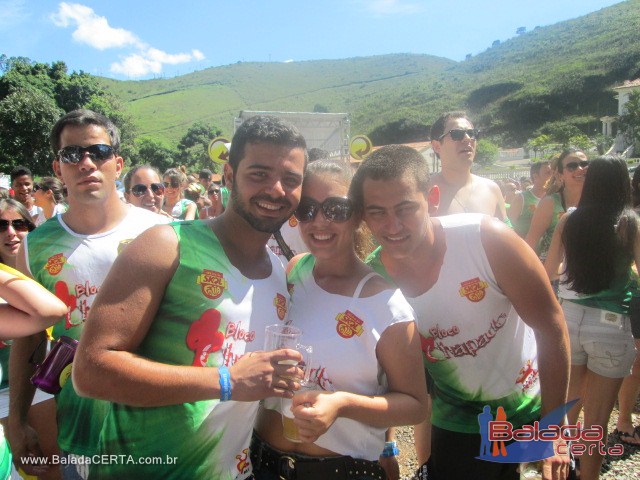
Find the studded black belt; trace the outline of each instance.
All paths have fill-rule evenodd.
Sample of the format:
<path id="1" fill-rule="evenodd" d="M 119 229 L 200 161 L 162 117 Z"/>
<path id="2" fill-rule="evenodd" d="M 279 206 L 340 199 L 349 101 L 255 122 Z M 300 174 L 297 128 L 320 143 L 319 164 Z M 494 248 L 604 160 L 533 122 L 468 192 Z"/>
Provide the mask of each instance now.
<path id="1" fill-rule="evenodd" d="M 387 480 L 385 472 L 378 462 L 358 459 L 348 456 L 322 457 L 314 457 L 281 451 L 273 448 L 254 433 L 250 449 L 250 456 L 254 473 L 264 470 L 274 473 L 282 480 L 347 480 L 365 478 L 380 480 Z"/>

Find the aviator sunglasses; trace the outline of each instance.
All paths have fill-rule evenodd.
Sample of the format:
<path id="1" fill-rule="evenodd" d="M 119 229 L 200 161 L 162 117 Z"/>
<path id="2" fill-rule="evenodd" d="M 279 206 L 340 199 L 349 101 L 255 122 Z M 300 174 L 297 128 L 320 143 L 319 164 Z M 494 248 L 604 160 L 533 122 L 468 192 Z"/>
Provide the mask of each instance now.
<path id="1" fill-rule="evenodd" d="M 459 141 L 463 140 L 466 134 L 472 140 L 478 138 L 479 133 L 477 129 L 452 129 L 438 137 L 439 141 L 443 139 L 445 136 L 450 135 L 453 141 Z"/>
<path id="2" fill-rule="evenodd" d="M 589 164 L 589 160 L 583 160 L 581 161 L 576 161 L 570 162 L 565 165 L 563 169 L 568 171 L 569 172 L 574 172 L 580 167 L 584 169 L 588 168 Z"/>
<path id="3" fill-rule="evenodd" d="M 300 202 L 294 214 L 297 220 L 303 223 L 312 221 L 321 209 L 325 218 L 332 222 L 345 222 L 353 215 L 353 203 L 349 198 L 343 197 L 330 197 L 326 199 L 321 203 L 314 200 L 308 197 L 304 197 Z"/>
<path id="4" fill-rule="evenodd" d="M 15 231 L 25 232 L 28 231 L 32 231 L 35 227 L 33 224 L 24 219 L 20 219 L 10 220 L 0 219 L 0 232 L 4 232 L 8 230 L 9 226 L 13 227 Z"/>
<path id="5" fill-rule="evenodd" d="M 109 159 L 113 156 L 115 152 L 112 146 L 104 144 L 96 144 L 85 147 L 74 145 L 66 146 L 58 151 L 58 157 L 61 162 L 69 164 L 76 164 L 80 162 L 86 152 L 92 161 L 104 161 Z"/>
<path id="6" fill-rule="evenodd" d="M 149 187 L 143 184 L 137 184 L 131 187 L 131 193 L 136 197 L 140 197 L 146 194 L 147 190 L 150 188 L 153 193 L 158 196 L 164 195 L 165 187 L 162 183 L 151 183 Z"/>

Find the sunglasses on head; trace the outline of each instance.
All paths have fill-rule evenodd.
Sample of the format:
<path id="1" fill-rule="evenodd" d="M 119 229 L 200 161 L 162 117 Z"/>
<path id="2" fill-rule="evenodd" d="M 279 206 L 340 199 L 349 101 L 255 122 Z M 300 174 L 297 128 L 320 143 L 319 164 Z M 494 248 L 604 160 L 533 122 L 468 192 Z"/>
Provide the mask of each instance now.
<path id="1" fill-rule="evenodd" d="M 300 202 L 294 214 L 297 220 L 303 223 L 312 221 L 321 209 L 325 218 L 332 222 L 345 222 L 353 215 L 353 203 L 349 198 L 343 197 L 329 197 L 320 203 L 308 197 L 304 197 Z"/>
<path id="2" fill-rule="evenodd" d="M 171 188 L 176 189 L 180 187 L 180 183 L 177 181 L 176 181 L 166 182 L 166 181 L 162 183 L 164 183 L 164 187 L 167 188 Z"/>
<path id="3" fill-rule="evenodd" d="M 25 232 L 33 230 L 36 227 L 31 223 L 24 219 L 20 219 L 10 220 L 0 219 L 0 232 L 4 232 L 8 230 L 9 226 L 12 226 L 15 231 Z"/>
<path id="4" fill-rule="evenodd" d="M 568 171 L 569 172 L 573 172 L 577 170 L 580 167 L 584 169 L 588 168 L 589 164 L 589 160 L 583 160 L 581 161 L 576 161 L 570 162 L 565 165 L 564 165 L 563 169 Z"/>
<path id="5" fill-rule="evenodd" d="M 439 141 L 448 135 L 450 135 L 453 141 L 460 141 L 464 139 L 465 135 L 469 137 L 469 138 L 473 140 L 478 138 L 479 133 L 477 129 L 452 129 L 447 132 L 441 135 L 438 139 Z"/>
<path id="6" fill-rule="evenodd" d="M 40 185 L 36 184 L 34 184 L 32 188 L 32 190 L 35 194 L 35 192 L 41 190 L 45 191 L 46 189 Z"/>
<path id="7" fill-rule="evenodd" d="M 153 194 L 160 196 L 160 195 L 164 195 L 165 187 L 162 183 L 151 183 L 149 187 L 143 184 L 137 184 L 131 187 L 131 193 L 136 197 L 140 197 L 146 194 L 147 190 L 150 188 Z"/>
<path id="8" fill-rule="evenodd" d="M 66 146 L 58 151 L 58 158 L 60 162 L 71 164 L 76 164 L 80 162 L 86 152 L 92 161 L 104 161 L 109 159 L 114 155 L 115 151 L 111 145 L 101 144 L 95 144 L 85 147 L 74 145 Z"/>

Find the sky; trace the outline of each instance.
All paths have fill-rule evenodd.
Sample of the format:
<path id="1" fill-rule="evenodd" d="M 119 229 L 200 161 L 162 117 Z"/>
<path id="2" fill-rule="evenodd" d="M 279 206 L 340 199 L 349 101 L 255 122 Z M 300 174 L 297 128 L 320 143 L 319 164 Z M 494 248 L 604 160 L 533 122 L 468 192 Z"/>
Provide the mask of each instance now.
<path id="1" fill-rule="evenodd" d="M 207 68 L 241 62 L 283 62 L 349 58 L 396 53 L 428 54 L 461 61 L 469 54 L 475 55 L 489 48 L 495 40 L 504 41 L 515 36 L 518 28 L 525 27 L 527 31 L 584 15 L 620 2 L 616 0 L 321 0 L 185 0 L 179 1 L 118 0 L 104 1 L 0 0 L 0 53 L 12 57 L 27 57 L 34 61 L 46 63 L 64 61 L 70 69 L 122 80 L 138 80 L 163 77 L 168 78 Z"/>

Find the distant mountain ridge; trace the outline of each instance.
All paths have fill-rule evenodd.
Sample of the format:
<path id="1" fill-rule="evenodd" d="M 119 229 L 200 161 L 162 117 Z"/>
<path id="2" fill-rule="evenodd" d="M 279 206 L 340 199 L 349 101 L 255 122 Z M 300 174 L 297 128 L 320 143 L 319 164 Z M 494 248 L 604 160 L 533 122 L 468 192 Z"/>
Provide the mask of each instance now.
<path id="1" fill-rule="evenodd" d="M 141 136 L 175 143 L 193 122 L 202 121 L 214 124 L 228 134 L 232 134 L 234 117 L 241 110 L 310 111 L 346 112 L 350 114 L 352 134 L 363 133 L 368 134 L 378 127 L 404 119 L 429 126 L 442 111 L 465 108 L 486 134 L 496 136 L 504 146 L 518 146 L 530 138 L 537 129 L 550 122 L 567 119 L 591 136 L 600 130 L 599 116 L 616 113 L 616 101 L 610 87 L 640 75 L 640 0 L 629 0 L 582 17 L 533 30 L 491 47 L 484 52 L 462 62 L 429 55 L 399 54 L 344 59 L 281 63 L 246 62 L 211 68 L 174 78 L 139 81 L 121 81 L 101 79 L 106 88 L 120 98 L 133 116 Z"/>

